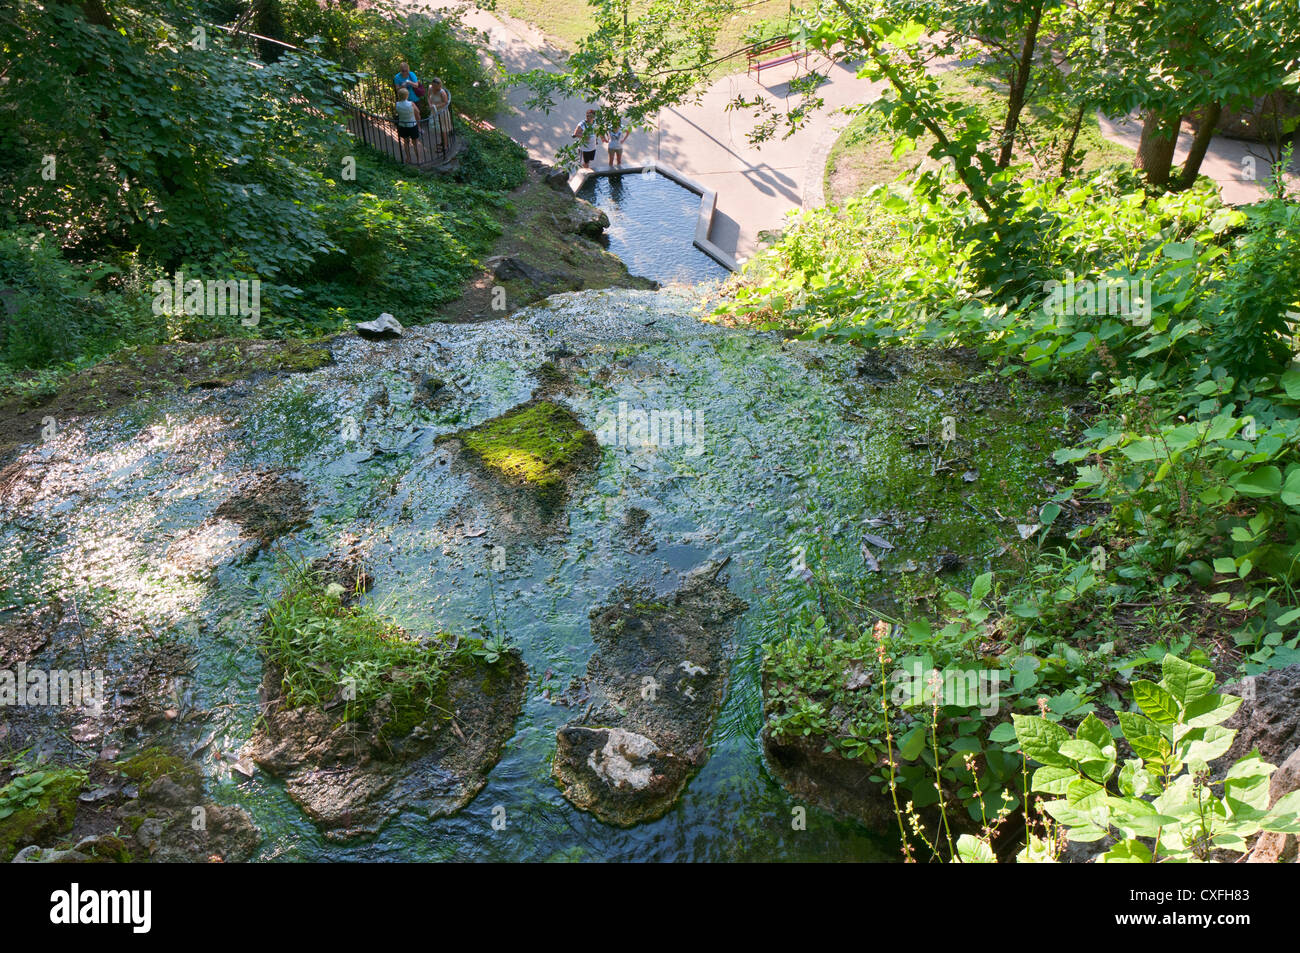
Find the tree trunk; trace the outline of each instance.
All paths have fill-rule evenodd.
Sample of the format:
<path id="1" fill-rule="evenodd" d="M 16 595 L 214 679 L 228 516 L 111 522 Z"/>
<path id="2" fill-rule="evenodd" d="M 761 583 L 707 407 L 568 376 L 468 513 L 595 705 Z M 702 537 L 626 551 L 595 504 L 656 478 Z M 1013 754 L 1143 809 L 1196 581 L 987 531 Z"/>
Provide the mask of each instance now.
<path id="1" fill-rule="evenodd" d="M 1065 148 L 1062 155 L 1060 170 L 1060 174 L 1062 178 L 1066 177 L 1069 173 L 1078 136 L 1086 110 L 1086 105 L 1081 104 L 1077 110 Z"/>
<path id="2" fill-rule="evenodd" d="M 1015 137 L 1020 115 L 1023 109 L 1031 73 L 1043 8 L 1043 0 L 1038 0 L 1032 10 L 1025 34 L 1018 64 L 1010 87 L 1007 113 L 1001 138 L 1001 149 L 997 164 L 1000 169 L 1008 167 L 1012 158 Z"/>
<path id="3" fill-rule="evenodd" d="M 1214 103 L 1205 108 L 1180 176 L 1173 187 L 1175 191 L 1187 190 L 1194 185 L 1207 150 L 1216 128 L 1222 109 L 1221 103 Z"/>
<path id="4" fill-rule="evenodd" d="M 1143 171 L 1147 181 L 1151 186 L 1164 189 L 1168 184 L 1181 120 L 1181 115 L 1148 111 L 1143 114 L 1143 128 L 1137 154 L 1135 158 L 1135 167 Z"/>

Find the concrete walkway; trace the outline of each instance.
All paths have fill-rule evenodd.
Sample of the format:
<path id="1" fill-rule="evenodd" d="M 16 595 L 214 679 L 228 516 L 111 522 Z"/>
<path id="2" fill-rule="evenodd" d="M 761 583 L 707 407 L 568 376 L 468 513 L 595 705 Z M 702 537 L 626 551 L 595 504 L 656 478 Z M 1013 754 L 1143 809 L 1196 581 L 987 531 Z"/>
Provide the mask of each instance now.
<path id="1" fill-rule="evenodd" d="M 873 100 L 883 85 L 859 79 L 850 65 L 833 64 L 828 82 L 818 89 L 826 104 L 796 135 L 751 146 L 745 135 L 759 123 L 752 111 L 726 111 L 726 105 L 738 95 L 764 98 L 782 113 L 795 106 L 799 97 L 790 95 L 789 81 L 808 71 L 801 61 L 763 71 L 761 84 L 748 74 L 723 77 L 706 88 L 698 102 L 660 112 L 657 129 L 633 132 L 625 148 L 625 164 L 666 163 L 719 194 L 710 240 L 742 262 L 761 245 L 761 233 L 781 227 L 789 211 L 821 205 L 825 161 L 840 131 L 849 120 L 839 108 Z M 406 0 L 411 9 L 442 9 L 486 35 L 489 48 L 500 57 L 507 74 L 535 69 L 558 70 L 566 54 L 536 28 L 500 12 L 494 15 L 453 0 Z M 532 157 L 551 163 L 559 149 L 572 141 L 572 132 L 590 104 L 574 100 L 559 100 L 548 114 L 526 108 L 529 90 L 514 87 L 508 92 L 509 113 L 498 117 L 497 124 L 528 149 Z M 1238 203 L 1260 199 L 1271 168 L 1263 146 L 1215 137 L 1201 171 L 1220 184 L 1226 201 Z M 1142 125 L 1136 120 L 1119 122 L 1101 121 L 1106 137 L 1135 149 Z M 1243 158 L 1254 149 L 1254 182 L 1243 174 Z M 1183 135 L 1178 158 L 1186 154 L 1191 134 Z M 813 56 L 807 68 L 824 68 L 826 60 Z M 413 64 L 421 72 L 436 70 L 436 64 Z M 604 166 L 605 152 L 599 149 L 595 166 Z M 1294 169 L 1300 176 L 1300 158 Z"/>

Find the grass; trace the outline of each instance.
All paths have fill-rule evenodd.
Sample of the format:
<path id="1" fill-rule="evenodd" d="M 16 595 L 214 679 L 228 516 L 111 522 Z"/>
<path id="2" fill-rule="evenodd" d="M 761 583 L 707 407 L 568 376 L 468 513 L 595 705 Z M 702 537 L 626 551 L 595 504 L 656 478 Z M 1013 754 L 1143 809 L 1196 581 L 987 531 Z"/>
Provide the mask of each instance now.
<path id="1" fill-rule="evenodd" d="M 589 8 L 583 0 L 501 0 L 499 7 L 511 16 L 531 24 L 549 36 L 556 46 L 569 53 L 577 49 L 578 42 L 594 29 L 594 22 Z M 716 51 L 719 56 L 745 47 L 744 35 L 748 29 L 761 21 L 786 18 L 790 10 L 790 3 L 779 0 L 760 0 L 741 4 L 740 10 L 721 25 L 716 38 Z M 742 57 L 719 64 L 717 75 L 727 75 L 746 69 L 746 61 Z"/>
<path id="2" fill-rule="evenodd" d="M 892 154 L 896 138 L 877 115 L 869 113 L 855 118 L 843 132 L 829 155 L 825 173 L 825 190 L 828 204 L 838 204 L 879 184 L 891 182 L 925 160 L 934 140 L 929 135 L 919 140 L 915 148 L 894 158 Z M 995 133 L 1001 129 L 1005 116 L 1005 88 L 974 70 L 953 70 L 937 77 L 940 88 L 947 97 L 978 108 Z M 1063 143 L 1071 120 L 1031 102 L 1022 116 L 1023 132 L 1045 142 L 1046 147 L 1035 156 L 1018 143 L 1015 161 L 1032 162 L 1035 158 L 1050 166 L 1059 166 L 1059 146 L 1052 148 L 1052 139 Z M 1083 171 L 1087 172 L 1118 162 L 1129 163 L 1132 158 L 1131 150 L 1105 139 L 1095 116 L 1086 116 L 1076 142 L 1076 154 L 1083 154 Z"/>
<path id="3" fill-rule="evenodd" d="M 344 720 L 357 720 L 373 710 L 384 699 L 392 706 L 392 721 L 413 724 L 435 709 L 457 643 L 444 632 L 427 639 L 415 639 L 373 606 L 346 603 L 344 587 L 300 566 L 290 565 L 281 570 L 289 579 L 288 589 L 269 609 L 263 635 L 263 651 L 280 673 L 284 704 L 288 707 L 308 705 L 324 708 L 344 704 Z"/>

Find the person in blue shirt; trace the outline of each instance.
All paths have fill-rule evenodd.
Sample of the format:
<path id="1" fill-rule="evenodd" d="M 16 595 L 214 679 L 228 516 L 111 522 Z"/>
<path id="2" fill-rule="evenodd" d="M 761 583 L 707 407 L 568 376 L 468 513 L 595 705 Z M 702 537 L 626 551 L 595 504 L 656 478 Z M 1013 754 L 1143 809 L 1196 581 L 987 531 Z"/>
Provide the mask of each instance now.
<path id="1" fill-rule="evenodd" d="M 395 90 L 407 89 L 408 93 L 408 99 L 413 104 L 418 104 L 422 90 L 417 75 L 410 71 L 408 63 L 404 61 L 399 64 L 400 68 L 394 79 Z"/>

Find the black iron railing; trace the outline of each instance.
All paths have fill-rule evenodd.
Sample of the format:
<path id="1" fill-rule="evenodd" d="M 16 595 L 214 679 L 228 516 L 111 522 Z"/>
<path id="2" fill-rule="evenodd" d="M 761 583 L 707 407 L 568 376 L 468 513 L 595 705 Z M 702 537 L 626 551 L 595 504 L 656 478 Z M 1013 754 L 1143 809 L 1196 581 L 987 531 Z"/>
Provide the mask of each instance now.
<path id="1" fill-rule="evenodd" d="M 444 108 L 429 117 L 427 103 L 419 104 L 422 118 L 419 124 L 419 138 L 404 147 L 397 126 L 394 87 L 378 77 L 365 76 L 352 88 L 341 93 L 326 90 L 318 98 L 338 108 L 344 117 L 344 125 L 352 136 L 370 148 L 383 153 L 398 162 L 422 169 L 431 169 L 445 164 L 454 152 L 455 132 L 451 108 Z M 266 62 L 272 50 L 286 50 L 302 54 L 311 52 L 276 39 L 228 27 L 219 27 L 235 42 Z"/>

